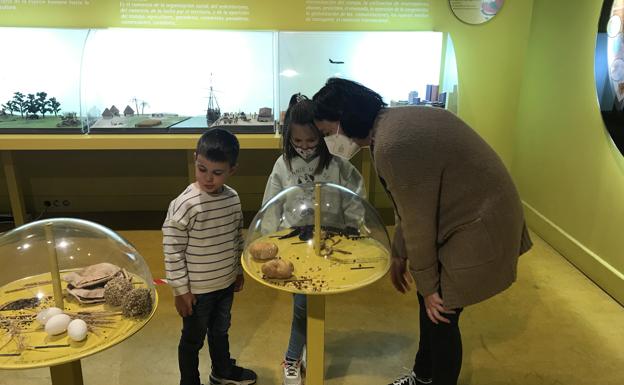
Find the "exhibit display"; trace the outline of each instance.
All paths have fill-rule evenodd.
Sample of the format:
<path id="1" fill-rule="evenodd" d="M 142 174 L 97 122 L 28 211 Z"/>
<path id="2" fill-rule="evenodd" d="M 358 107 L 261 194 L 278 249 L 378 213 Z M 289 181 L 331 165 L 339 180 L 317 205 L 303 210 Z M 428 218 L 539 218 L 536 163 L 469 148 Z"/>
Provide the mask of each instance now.
<path id="1" fill-rule="evenodd" d="M 329 77 L 343 77 L 363 84 L 379 93 L 387 104 L 391 106 L 414 104 L 434 105 L 444 107 L 447 95 L 439 88 L 441 78 L 441 62 L 447 51 L 443 51 L 443 33 L 437 32 L 413 31 L 415 32 L 280 32 L 278 53 L 279 57 L 279 103 L 282 110 L 286 109 L 290 96 L 295 93 L 300 92 L 311 97 L 325 82 Z"/>
<path id="2" fill-rule="evenodd" d="M 324 345 L 325 295 L 339 293 L 357 289 L 373 283 L 385 275 L 390 265 L 390 244 L 387 232 L 379 215 L 370 204 L 348 189 L 332 183 L 308 183 L 286 188 L 264 204 L 251 223 L 246 237 L 242 260 L 243 269 L 254 279 L 262 284 L 278 290 L 307 295 L 307 355 L 306 384 L 311 385 L 320 385 L 324 383 Z"/>
<path id="3" fill-rule="evenodd" d="M 81 54 L 89 31 L 82 29 L 10 28 L 0 28 L 0 41 L 14 42 L 19 35 L 19 44 L 12 44 L 10 52 L 0 63 L 0 133 L 17 133 L 28 132 L 51 133 L 79 133 L 83 131 L 80 106 Z"/>
<path id="4" fill-rule="evenodd" d="M 622 26 L 624 22 L 624 0 L 608 0 L 604 2 L 598 27 L 595 57 L 595 75 L 597 94 L 601 114 L 607 130 L 619 151 L 624 155 L 624 36 Z"/>
<path id="5" fill-rule="evenodd" d="M 15 229 L 0 237 L 0 257 L 3 268 L 0 272 L 0 369 L 22 369 L 60 365 L 76 361 L 119 343 L 139 330 L 152 318 L 157 306 L 157 296 L 149 269 L 135 248 L 113 231 L 95 223 L 76 219 L 61 218 L 33 222 Z"/>
<path id="6" fill-rule="evenodd" d="M 378 214 L 370 204 L 346 188 L 330 183 L 297 185 L 284 190 L 264 205 L 252 221 L 246 239 L 242 262 L 246 272 L 264 285 L 294 293 L 315 294 L 328 294 L 349 291 L 371 283 L 382 277 L 388 271 L 390 259 L 388 234 Z"/>
<path id="7" fill-rule="evenodd" d="M 504 5 L 504 0 L 449 0 L 449 6 L 456 17 L 463 22 L 470 24 L 481 24 L 487 22 L 498 14 Z"/>
<path id="8" fill-rule="evenodd" d="M 456 62 L 443 33 L 422 31 L 398 32 L 296 32 L 118 28 L 98 29 L 0 28 L 0 38 L 8 41 L 17 34 L 23 42 L 16 47 L 21 60 L 0 61 L 0 133 L 199 133 L 210 127 L 221 127 L 236 133 L 274 133 L 292 94 L 299 92 L 312 96 L 331 76 L 348 78 L 362 83 L 378 91 L 390 106 L 421 104 L 450 108 L 456 104 L 457 92 L 449 80 L 457 84 L 456 69 L 448 66 Z M 44 64 L 42 56 L 56 58 Z"/>

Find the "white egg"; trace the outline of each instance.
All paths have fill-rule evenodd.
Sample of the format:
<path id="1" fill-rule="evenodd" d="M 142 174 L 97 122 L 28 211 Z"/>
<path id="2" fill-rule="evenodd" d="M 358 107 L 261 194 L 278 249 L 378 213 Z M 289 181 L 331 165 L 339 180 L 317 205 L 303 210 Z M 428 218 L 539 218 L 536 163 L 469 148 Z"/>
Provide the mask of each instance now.
<path id="1" fill-rule="evenodd" d="M 49 319 L 54 316 L 63 313 L 62 309 L 55 307 L 52 307 L 44 309 L 37 314 L 36 319 L 40 324 L 44 326 Z"/>
<path id="2" fill-rule="evenodd" d="M 85 339 L 87 334 L 87 326 L 86 322 L 80 319 L 75 319 L 70 322 L 67 328 L 67 332 L 70 338 L 75 341 L 81 341 Z"/>
<path id="3" fill-rule="evenodd" d="M 57 335 L 62 333 L 66 331 L 67 327 L 71 320 L 69 316 L 65 314 L 57 314 L 48 319 L 45 325 L 45 332 L 49 335 Z"/>

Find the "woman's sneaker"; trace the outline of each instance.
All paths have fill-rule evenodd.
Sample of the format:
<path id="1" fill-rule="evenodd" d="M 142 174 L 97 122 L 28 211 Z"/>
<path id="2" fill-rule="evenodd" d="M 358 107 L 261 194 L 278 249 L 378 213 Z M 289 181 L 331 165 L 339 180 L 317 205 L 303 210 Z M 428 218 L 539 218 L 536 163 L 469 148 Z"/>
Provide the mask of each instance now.
<path id="1" fill-rule="evenodd" d="M 301 374 L 301 361 L 294 361 L 286 359 L 282 362 L 283 374 L 283 385 L 302 385 Z"/>
<path id="2" fill-rule="evenodd" d="M 432 379 L 428 378 L 421 378 L 417 377 L 413 370 L 411 372 L 394 380 L 390 385 L 421 385 L 432 384 Z"/>
<path id="3" fill-rule="evenodd" d="M 257 379 L 257 375 L 254 371 L 234 365 L 231 365 L 228 375 L 219 375 L 214 372 L 210 373 L 210 385 L 248 385 L 255 384 Z"/>

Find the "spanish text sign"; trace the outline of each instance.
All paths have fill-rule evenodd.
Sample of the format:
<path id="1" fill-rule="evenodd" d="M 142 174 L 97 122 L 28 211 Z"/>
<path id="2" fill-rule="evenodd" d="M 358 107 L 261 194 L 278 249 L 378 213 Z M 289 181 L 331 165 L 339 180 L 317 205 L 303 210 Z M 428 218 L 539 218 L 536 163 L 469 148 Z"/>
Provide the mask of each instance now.
<path id="1" fill-rule="evenodd" d="M 168 28 L 237 29 L 314 30 L 412 30 L 431 29 L 430 0 L 388 0 L 366 1 L 334 0 L 137 0 L 0 0 L 0 26 L 25 27 L 96 28 L 115 27 Z"/>

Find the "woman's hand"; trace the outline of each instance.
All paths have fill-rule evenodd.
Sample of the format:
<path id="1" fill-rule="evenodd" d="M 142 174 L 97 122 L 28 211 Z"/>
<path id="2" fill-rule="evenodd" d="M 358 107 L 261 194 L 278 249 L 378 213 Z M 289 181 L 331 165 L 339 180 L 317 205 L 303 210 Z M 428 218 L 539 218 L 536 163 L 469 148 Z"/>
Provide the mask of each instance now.
<path id="1" fill-rule="evenodd" d="M 446 323 L 451 323 L 448 319 L 442 316 L 442 313 L 450 314 L 454 314 L 455 312 L 451 310 L 446 309 L 443 305 L 443 301 L 439 294 L 436 292 L 428 296 L 424 297 L 426 311 L 429 318 L 434 324 L 438 324 L 440 321 Z"/>
<path id="2" fill-rule="evenodd" d="M 196 299 L 195 295 L 190 292 L 181 295 L 175 296 L 175 306 L 178 313 L 181 317 L 186 317 L 192 315 L 193 311 L 192 307 L 196 303 Z"/>
<path id="3" fill-rule="evenodd" d="M 410 290 L 411 285 L 413 282 L 411 275 L 407 270 L 407 260 L 403 258 L 397 257 L 393 257 L 391 260 L 391 278 L 393 285 L 399 292 L 404 293 Z"/>

